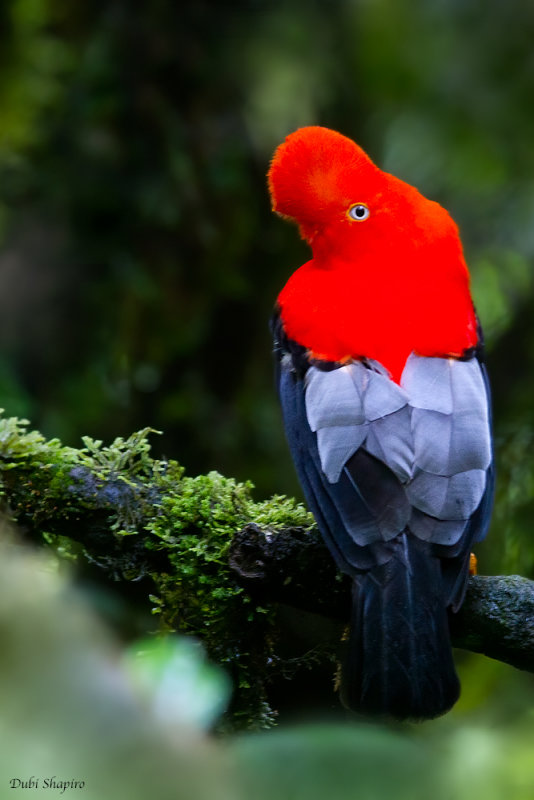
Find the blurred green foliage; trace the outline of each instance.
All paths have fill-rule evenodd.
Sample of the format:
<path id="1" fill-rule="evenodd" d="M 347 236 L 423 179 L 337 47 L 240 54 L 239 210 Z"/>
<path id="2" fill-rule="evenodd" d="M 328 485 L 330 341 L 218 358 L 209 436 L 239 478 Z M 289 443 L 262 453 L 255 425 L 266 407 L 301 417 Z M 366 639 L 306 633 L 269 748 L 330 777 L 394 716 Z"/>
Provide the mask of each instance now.
<path id="1" fill-rule="evenodd" d="M 213 752 L 194 721 L 191 706 L 161 719 L 155 699 L 134 680 L 132 665 L 125 666 L 117 657 L 117 647 L 58 570 L 54 562 L 26 551 L 10 540 L 9 531 L 1 527 L 0 631 L 3 651 L 0 666 L 0 740 L 0 798 L 13 797 L 10 780 L 38 778 L 38 788 L 18 789 L 23 797 L 59 796 L 61 790 L 45 789 L 43 781 L 54 776 L 56 781 L 84 780 L 84 788 L 63 790 L 64 796 L 80 796 L 90 800 L 104 797 L 127 798 L 215 798 L 234 800 L 224 755 Z M 197 653 L 189 653 L 189 671 L 201 676 L 205 667 Z M 172 661 L 173 649 L 170 645 L 168 663 Z"/>
<path id="2" fill-rule="evenodd" d="M 229 678 L 224 672 L 207 662 L 200 643 L 192 638 L 167 636 L 162 638 L 148 638 L 143 641 L 137 641 L 125 654 L 124 664 L 140 694 L 145 696 L 156 717 L 162 725 L 185 724 L 201 730 L 210 730 L 228 705 L 231 689 Z"/>
<path id="3" fill-rule="evenodd" d="M 22 549 L 3 527 L 0 542 L 0 634 L 3 642 L 0 666 L 0 798 L 13 797 L 12 780 L 38 781 L 37 788 L 17 789 L 22 797 L 74 796 L 94 800 L 104 797 L 213 800 L 266 800 L 274 796 L 284 800 L 353 800 L 380 800 L 384 798 L 453 800 L 530 800 L 534 783 L 531 743 L 532 713 L 523 708 L 510 720 L 494 730 L 469 717 L 461 727 L 444 718 L 430 730 L 409 726 L 398 729 L 361 723 L 339 724 L 320 722 L 262 734 L 249 734 L 218 741 L 206 736 L 206 725 L 215 719 L 227 700 L 228 686 L 222 675 L 206 662 L 198 645 L 178 638 L 136 642 L 122 658 L 117 658 L 117 644 L 101 627 L 53 561 Z M 70 781 L 84 782 L 83 788 L 60 787 Z M 43 782 L 53 779 L 60 788 L 47 789 Z"/>
<path id="4" fill-rule="evenodd" d="M 517 572 L 534 578 L 534 547 L 530 533 L 534 511 L 533 420 L 534 374 L 534 147 L 534 5 L 521 0 L 489 4 L 474 0 L 158 0 L 139 5 L 131 0 L 6 0 L 0 9 L 0 400 L 11 415 L 28 416 L 43 433 L 77 447 L 83 433 L 108 441 L 149 425 L 165 432 L 158 450 L 185 463 L 190 474 L 217 471 L 256 483 L 261 494 L 299 492 L 284 441 L 272 383 L 267 322 L 277 292 L 290 272 L 308 257 L 295 232 L 271 216 L 263 181 L 270 154 L 283 136 L 299 125 L 319 123 L 338 129 L 359 141 L 376 161 L 447 207 L 460 225 L 478 307 L 486 333 L 494 399 L 498 484 L 494 526 L 478 552 L 481 572 Z M 490 674 L 481 660 L 466 658 L 463 667 L 464 696 L 444 734 L 475 755 L 475 775 L 490 774 L 495 797 L 501 774 L 518 780 L 515 797 L 528 797 L 525 742 L 532 744 L 532 727 L 519 718 L 517 699 L 531 709 L 534 693 L 530 678 L 507 670 Z M 516 712 L 519 723 L 504 734 L 484 728 L 484 709 Z M 462 703 L 481 714 L 476 731 L 466 724 Z M 457 774 L 470 783 L 470 768 L 466 760 Z"/>

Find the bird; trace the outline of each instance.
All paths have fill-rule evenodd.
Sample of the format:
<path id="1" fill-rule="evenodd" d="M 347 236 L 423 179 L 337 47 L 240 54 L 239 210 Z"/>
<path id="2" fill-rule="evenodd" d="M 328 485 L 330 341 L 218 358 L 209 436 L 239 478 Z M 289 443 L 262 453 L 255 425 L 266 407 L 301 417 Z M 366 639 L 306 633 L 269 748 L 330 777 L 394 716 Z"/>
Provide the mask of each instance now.
<path id="1" fill-rule="evenodd" d="M 339 570 L 352 580 L 349 632 L 341 667 L 340 700 L 347 709 L 361 715 L 397 720 L 424 721 L 448 712 L 461 694 L 451 647 L 448 615 L 460 609 L 466 590 L 472 545 L 486 537 L 491 515 L 495 485 L 490 392 L 482 332 L 470 292 L 470 280 L 457 225 L 442 206 L 422 195 L 415 187 L 380 169 L 356 142 L 335 130 L 315 125 L 294 130 L 275 150 L 267 175 L 273 212 L 296 224 L 313 257 L 292 273 L 278 295 L 271 321 L 278 392 L 287 441 L 307 505 Z"/>

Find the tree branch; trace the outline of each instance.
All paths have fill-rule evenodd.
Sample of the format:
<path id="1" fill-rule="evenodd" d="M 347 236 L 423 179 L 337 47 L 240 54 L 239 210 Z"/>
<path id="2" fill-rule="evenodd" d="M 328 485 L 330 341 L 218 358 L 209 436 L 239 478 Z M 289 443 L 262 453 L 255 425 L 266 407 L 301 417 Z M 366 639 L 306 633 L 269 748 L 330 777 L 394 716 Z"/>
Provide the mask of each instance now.
<path id="1" fill-rule="evenodd" d="M 278 496 L 256 504 L 248 486 L 214 473 L 189 478 L 176 461 L 156 460 L 150 456 L 146 430 L 106 447 L 85 437 L 83 450 L 64 447 L 56 440 L 47 441 L 36 431 L 27 432 L 24 421 L 0 418 L 0 475 L 4 508 L 33 541 L 46 541 L 116 586 L 130 608 L 136 603 L 143 613 L 154 611 L 162 631 L 179 630 L 202 638 L 212 659 L 231 666 L 237 686 L 234 715 L 239 725 L 268 724 L 270 711 L 266 703 L 266 691 L 277 657 L 273 633 L 277 603 L 310 611 L 344 624 L 348 619 L 350 581 L 338 573 L 309 513 L 295 501 Z M 476 577 L 470 578 L 464 607 L 450 619 L 453 644 L 534 672 L 534 583 L 521 577 Z"/>
<path id="2" fill-rule="evenodd" d="M 275 535 L 251 523 L 234 537 L 230 554 L 230 565 L 246 588 L 271 601 L 280 602 L 346 622 L 350 605 L 350 580 L 337 574 L 331 558 L 318 533 L 292 529 L 280 531 Z M 450 613 L 451 635 L 454 646 L 480 653 L 522 669 L 534 672 L 534 581 L 518 576 L 477 576 L 469 578 L 464 604 L 456 614 Z"/>

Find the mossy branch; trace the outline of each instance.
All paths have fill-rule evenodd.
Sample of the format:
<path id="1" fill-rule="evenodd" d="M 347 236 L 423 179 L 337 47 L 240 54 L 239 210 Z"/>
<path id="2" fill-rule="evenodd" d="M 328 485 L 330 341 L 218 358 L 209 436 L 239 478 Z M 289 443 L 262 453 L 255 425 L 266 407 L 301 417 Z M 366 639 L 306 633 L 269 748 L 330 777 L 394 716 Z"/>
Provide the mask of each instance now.
<path id="1" fill-rule="evenodd" d="M 248 590 L 273 601 L 282 602 L 345 622 L 350 604 L 350 581 L 336 574 L 327 550 L 317 531 L 304 532 L 297 529 L 280 531 L 275 535 L 251 523 L 234 538 L 230 554 L 230 563 Z M 521 669 L 534 672 L 534 581 L 518 576 L 477 576 L 470 576 L 464 603 L 456 614 L 450 613 L 451 634 L 453 646 L 481 653 Z"/>
<path id="2" fill-rule="evenodd" d="M 274 610 L 258 604 L 240 584 L 227 562 L 232 536 L 253 520 L 265 529 L 280 530 L 293 526 L 312 530 L 313 518 L 299 503 L 281 496 L 265 502 L 253 502 L 250 483 L 239 483 L 215 472 L 195 477 L 186 476 L 182 467 L 175 460 L 157 460 L 150 457 L 149 428 L 134 434 L 127 439 L 117 439 L 109 446 L 85 436 L 81 450 L 64 446 L 56 439 L 48 441 L 38 432 L 28 430 L 26 420 L 0 417 L 0 478 L 5 513 L 18 524 L 26 538 L 53 546 L 57 552 L 116 585 L 128 599 L 141 597 L 142 610 L 152 612 L 156 629 L 166 632 L 177 630 L 201 638 L 211 658 L 229 670 L 236 688 L 228 723 L 234 728 L 266 727 L 273 723 L 273 713 L 267 703 L 266 683 L 277 661 L 273 651 Z"/>
<path id="3" fill-rule="evenodd" d="M 50 544 L 59 552 L 119 585 L 124 593 L 134 585 L 162 631 L 178 630 L 202 638 L 211 657 L 231 672 L 236 688 L 231 719 L 232 727 L 265 727 L 273 722 L 265 688 L 277 663 L 274 609 L 280 602 L 344 622 L 349 608 L 349 583 L 338 574 L 321 540 L 311 515 L 297 502 L 279 495 L 258 504 L 252 499 L 251 486 L 213 473 L 190 478 L 176 461 L 152 459 L 147 429 L 107 446 L 86 436 L 81 449 L 69 448 L 28 429 L 25 420 L 0 417 L 0 474 L 5 512 L 18 523 L 27 538 Z M 534 672 L 534 583 L 520 577 L 470 578 L 466 601 L 460 612 L 451 618 L 453 643 Z"/>

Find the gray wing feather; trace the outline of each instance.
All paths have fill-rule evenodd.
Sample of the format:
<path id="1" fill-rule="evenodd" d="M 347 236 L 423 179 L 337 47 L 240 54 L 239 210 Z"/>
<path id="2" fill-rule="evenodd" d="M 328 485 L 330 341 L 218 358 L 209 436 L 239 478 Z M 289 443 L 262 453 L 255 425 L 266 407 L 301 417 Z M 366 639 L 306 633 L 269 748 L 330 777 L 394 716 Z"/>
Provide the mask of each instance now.
<path id="1" fill-rule="evenodd" d="M 418 473 L 406 488 L 407 497 L 414 507 L 432 516 L 442 520 L 467 520 L 478 506 L 483 495 L 486 483 L 486 474 L 484 470 L 475 469 L 453 475 L 449 477 L 435 475 L 422 471 Z"/>
<path id="2" fill-rule="evenodd" d="M 317 441 L 322 470 L 330 483 L 336 483 L 339 479 L 342 469 L 348 460 L 362 444 L 367 432 L 365 425 L 353 425 L 340 427 L 326 427 L 317 429 Z"/>
<path id="3" fill-rule="evenodd" d="M 401 386 L 406 392 L 410 399 L 410 403 L 412 407 L 437 411 L 446 414 L 453 413 L 453 396 L 451 384 L 451 374 L 450 359 L 419 357 L 412 353 L 407 360 L 401 379 Z"/>
<path id="4" fill-rule="evenodd" d="M 488 417 L 488 407 L 484 380 L 479 362 L 474 358 L 466 361 L 448 360 L 450 375 L 450 382 L 453 399 L 453 409 L 455 413 L 476 412 L 487 421 Z"/>
<path id="5" fill-rule="evenodd" d="M 403 390 L 388 377 L 366 369 L 359 369 L 358 376 L 361 380 L 362 374 L 366 384 L 363 393 L 363 408 L 365 419 L 369 421 L 377 420 L 395 412 L 407 405 L 408 401 L 408 397 Z"/>
<path id="6" fill-rule="evenodd" d="M 365 423 L 365 418 L 361 396 L 357 384 L 353 381 L 349 365 L 329 371 L 321 370 L 315 367 L 310 367 L 306 374 L 306 411 L 308 422 L 312 431 L 316 432 L 320 428 L 336 426 L 346 426 Z"/>
<path id="7" fill-rule="evenodd" d="M 492 455 L 487 414 L 483 417 L 480 408 L 474 407 L 468 411 L 464 411 L 453 416 L 453 420 L 448 475 L 464 470 L 479 469 L 486 470 L 490 466 Z"/>
<path id="8" fill-rule="evenodd" d="M 367 452 L 379 459 L 391 469 L 403 484 L 412 477 L 414 460 L 414 439 L 411 426 L 410 409 L 405 406 L 399 410 L 380 419 L 375 419 L 368 427 L 367 437 L 364 445 Z"/>
<path id="9" fill-rule="evenodd" d="M 412 422 L 415 452 L 415 462 L 420 469 L 437 475 L 448 476 L 473 469 L 488 469 L 491 459 L 490 440 L 488 434 L 488 422 L 476 408 L 452 414 L 445 414 L 424 409 L 414 408 L 412 414 Z"/>
<path id="10" fill-rule="evenodd" d="M 451 445 L 453 422 L 453 415 L 414 407 L 412 411 L 412 424 L 414 447 L 414 462 L 420 470 L 438 475 L 450 475 L 449 467 L 451 452 Z"/>
<path id="11" fill-rule="evenodd" d="M 420 539 L 442 545 L 454 545 L 459 541 L 469 521 L 467 520 L 440 520 L 421 512 L 413 508 L 409 524 L 410 530 Z"/>

